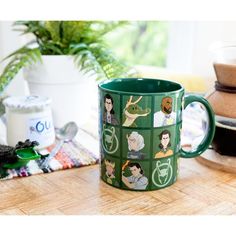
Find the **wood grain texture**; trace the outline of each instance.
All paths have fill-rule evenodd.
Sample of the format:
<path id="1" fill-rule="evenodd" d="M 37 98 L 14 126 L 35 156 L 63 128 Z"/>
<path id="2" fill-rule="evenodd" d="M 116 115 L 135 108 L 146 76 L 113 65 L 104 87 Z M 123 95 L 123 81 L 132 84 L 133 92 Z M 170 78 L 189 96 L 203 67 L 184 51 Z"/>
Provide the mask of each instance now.
<path id="1" fill-rule="evenodd" d="M 210 169 L 193 159 L 186 160 L 181 158 L 180 165 L 180 174 L 176 183 L 171 186 L 161 190 L 146 192 L 135 192 L 122 190 L 114 188 L 99 180 L 99 166 L 97 165 L 68 170 L 22 178 L 4 181 L 0 181 L 0 214 L 9 215 L 68 215 L 92 215 L 96 214 L 111 215 L 211 215 L 225 215 L 236 214 L 236 177 L 234 174 L 222 172 L 218 170 Z"/>

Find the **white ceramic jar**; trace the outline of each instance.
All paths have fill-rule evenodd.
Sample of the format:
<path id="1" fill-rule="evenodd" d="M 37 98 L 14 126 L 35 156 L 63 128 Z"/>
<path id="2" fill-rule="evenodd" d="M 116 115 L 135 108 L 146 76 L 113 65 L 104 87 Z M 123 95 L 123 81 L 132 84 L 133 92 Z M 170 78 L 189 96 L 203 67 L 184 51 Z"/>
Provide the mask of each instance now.
<path id="1" fill-rule="evenodd" d="M 30 96 L 15 96 L 13 97 L 9 97 L 4 100 L 3 103 L 6 109 L 7 129 L 7 142 L 9 146 L 14 146 L 20 141 L 24 141 L 29 138 L 32 141 L 38 141 L 39 143 L 38 149 L 44 148 L 49 146 L 54 143 L 55 139 L 55 133 L 50 105 L 51 101 L 48 97 Z"/>

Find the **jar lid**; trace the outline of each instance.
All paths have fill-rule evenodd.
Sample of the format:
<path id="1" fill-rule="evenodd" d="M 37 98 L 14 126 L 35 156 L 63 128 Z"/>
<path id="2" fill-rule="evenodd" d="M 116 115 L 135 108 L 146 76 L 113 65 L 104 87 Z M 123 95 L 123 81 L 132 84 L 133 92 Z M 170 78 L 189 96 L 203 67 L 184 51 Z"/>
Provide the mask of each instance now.
<path id="1" fill-rule="evenodd" d="M 37 109 L 41 109 L 47 106 L 51 103 L 51 99 L 47 98 L 49 97 L 33 96 L 12 96 L 5 99 L 4 99 L 3 103 L 7 108 L 19 110 L 29 110 L 37 108 Z"/>

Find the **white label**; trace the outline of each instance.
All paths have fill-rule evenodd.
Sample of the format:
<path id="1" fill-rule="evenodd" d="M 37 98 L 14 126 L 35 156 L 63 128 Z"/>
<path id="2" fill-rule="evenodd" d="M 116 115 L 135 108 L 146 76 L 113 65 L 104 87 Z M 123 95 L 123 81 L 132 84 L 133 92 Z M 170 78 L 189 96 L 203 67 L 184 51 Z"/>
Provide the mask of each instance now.
<path id="1" fill-rule="evenodd" d="M 52 118 L 51 116 L 46 116 L 38 118 L 33 118 L 29 119 L 28 132 L 28 138 L 32 141 L 38 141 L 40 145 L 40 147 L 45 147 L 51 145 L 54 140 L 54 128 Z"/>

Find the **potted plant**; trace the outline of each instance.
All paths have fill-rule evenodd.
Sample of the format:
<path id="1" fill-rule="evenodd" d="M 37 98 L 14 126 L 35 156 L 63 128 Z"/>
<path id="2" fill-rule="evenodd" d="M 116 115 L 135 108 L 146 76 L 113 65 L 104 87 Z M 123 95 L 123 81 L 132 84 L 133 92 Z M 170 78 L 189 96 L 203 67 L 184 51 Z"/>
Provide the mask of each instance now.
<path id="1" fill-rule="evenodd" d="M 47 96 L 52 98 L 52 108 L 54 115 L 55 126 L 58 127 L 69 121 L 73 120 L 79 123 L 83 123 L 88 118 L 92 92 L 90 84 L 91 78 L 96 79 L 105 79 L 128 76 L 129 69 L 125 64 L 117 59 L 106 44 L 103 38 L 105 34 L 125 24 L 125 22 L 80 21 L 19 21 L 14 24 L 15 30 L 19 30 L 25 35 L 31 34 L 33 38 L 21 48 L 11 54 L 6 58 L 10 60 L 0 76 L 0 92 L 2 92 L 5 88 L 13 79 L 18 72 L 23 68 L 25 77 L 28 82 L 31 94 Z"/>

